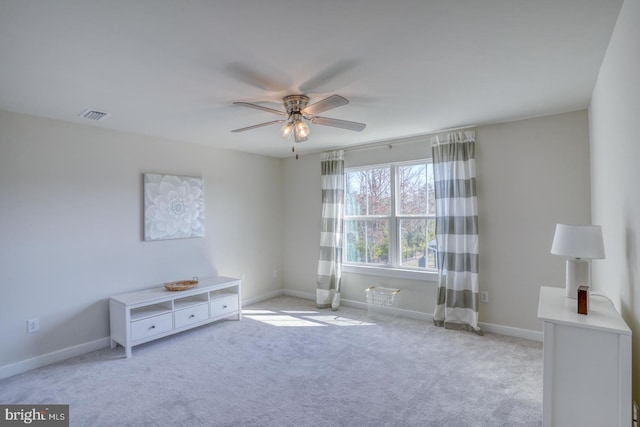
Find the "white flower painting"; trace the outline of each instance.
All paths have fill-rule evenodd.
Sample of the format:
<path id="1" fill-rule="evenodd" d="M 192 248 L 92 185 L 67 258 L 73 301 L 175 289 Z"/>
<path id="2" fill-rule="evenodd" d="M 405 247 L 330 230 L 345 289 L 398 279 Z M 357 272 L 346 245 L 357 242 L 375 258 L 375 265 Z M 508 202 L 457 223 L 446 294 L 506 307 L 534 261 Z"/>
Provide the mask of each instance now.
<path id="1" fill-rule="evenodd" d="M 144 174 L 144 240 L 159 240 L 183 238 L 204 237 L 205 229 L 205 214 L 204 183 L 203 178 L 155 174 Z"/>

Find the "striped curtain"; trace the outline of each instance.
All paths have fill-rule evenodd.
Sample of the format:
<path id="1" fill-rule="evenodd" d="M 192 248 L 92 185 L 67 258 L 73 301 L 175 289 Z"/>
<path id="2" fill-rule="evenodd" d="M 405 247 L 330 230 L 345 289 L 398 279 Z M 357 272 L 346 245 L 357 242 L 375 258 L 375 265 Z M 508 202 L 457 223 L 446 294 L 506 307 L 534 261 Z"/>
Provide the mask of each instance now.
<path id="1" fill-rule="evenodd" d="M 340 303 L 340 289 L 342 258 L 344 181 L 344 152 L 340 150 L 321 154 L 321 163 L 322 214 L 320 240 L 320 253 L 318 265 L 318 272 L 316 296 L 316 304 L 318 308 L 330 308 L 337 311 Z"/>
<path id="2" fill-rule="evenodd" d="M 478 326 L 478 303 L 479 299 L 478 276 L 478 224 L 475 165 L 475 131 L 449 133 L 432 137 L 432 150 L 435 184 L 436 206 L 436 236 L 438 256 L 438 286 L 437 303 L 434 315 L 435 324 L 447 328 L 474 331 L 483 336 L 482 330 Z"/>

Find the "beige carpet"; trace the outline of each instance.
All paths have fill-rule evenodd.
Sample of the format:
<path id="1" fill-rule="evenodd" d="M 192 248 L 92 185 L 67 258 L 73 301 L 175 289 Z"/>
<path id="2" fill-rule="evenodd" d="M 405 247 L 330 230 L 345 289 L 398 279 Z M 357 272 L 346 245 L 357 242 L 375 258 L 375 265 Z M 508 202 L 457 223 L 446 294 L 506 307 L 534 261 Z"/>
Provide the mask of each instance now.
<path id="1" fill-rule="evenodd" d="M 542 343 L 490 334 L 481 337 L 473 333 L 445 330 L 428 323 L 407 319 L 371 319 L 366 311 L 343 307 L 336 312 L 315 309 L 313 302 L 289 297 L 280 297 L 246 308 L 243 321 L 224 321 L 133 348 L 133 358 L 125 359 L 122 347 L 101 350 L 0 381 L 0 403 L 32 404 L 47 403 L 70 404 L 70 426 L 456 426 L 540 426 L 542 417 Z"/>

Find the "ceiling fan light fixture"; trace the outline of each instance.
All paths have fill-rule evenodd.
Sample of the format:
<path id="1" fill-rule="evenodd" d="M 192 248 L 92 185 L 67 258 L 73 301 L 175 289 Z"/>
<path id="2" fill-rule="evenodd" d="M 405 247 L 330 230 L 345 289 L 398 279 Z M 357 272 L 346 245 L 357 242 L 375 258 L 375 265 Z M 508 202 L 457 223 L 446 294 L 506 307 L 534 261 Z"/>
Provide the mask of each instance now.
<path id="1" fill-rule="evenodd" d="M 281 134 L 284 138 L 289 139 L 291 136 L 294 130 L 294 125 L 292 122 L 288 122 L 280 129 Z"/>
<path id="2" fill-rule="evenodd" d="M 347 99 L 339 95 L 335 94 L 309 105 L 309 97 L 305 95 L 288 95 L 283 98 L 284 111 L 276 110 L 262 105 L 245 102 L 234 102 L 234 104 L 261 110 L 286 117 L 281 119 L 232 130 L 232 132 L 241 132 L 258 128 L 278 123 L 285 123 L 280 129 L 281 135 L 288 140 L 293 135 L 295 143 L 307 141 L 310 131 L 309 126 L 306 121 L 321 125 L 335 127 L 355 131 L 361 131 L 367 126 L 362 123 L 317 116 L 317 114 L 350 103 Z"/>
<path id="3" fill-rule="evenodd" d="M 303 120 L 299 119 L 295 121 L 295 127 L 296 135 L 300 138 L 305 138 L 308 136 L 309 132 L 309 127 Z"/>

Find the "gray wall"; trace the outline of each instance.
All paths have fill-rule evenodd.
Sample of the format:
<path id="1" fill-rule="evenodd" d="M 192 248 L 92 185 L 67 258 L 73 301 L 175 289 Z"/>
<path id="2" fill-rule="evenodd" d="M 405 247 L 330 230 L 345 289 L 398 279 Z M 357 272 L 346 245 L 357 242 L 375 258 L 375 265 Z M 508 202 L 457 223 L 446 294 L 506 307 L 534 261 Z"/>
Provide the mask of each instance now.
<path id="1" fill-rule="evenodd" d="M 588 223 L 590 219 L 589 145 L 587 111 L 570 113 L 477 128 L 477 148 L 478 200 L 480 236 L 480 288 L 490 292 L 490 303 L 481 305 L 480 322 L 529 331 L 541 331 L 541 325 L 537 318 L 537 309 L 539 286 L 564 286 L 564 260 L 549 254 L 556 222 Z M 284 283 L 287 290 L 298 295 L 313 295 L 315 291 L 319 235 L 317 230 L 320 220 L 319 155 L 284 160 L 284 190 L 285 210 L 284 245 Z M 398 308 L 431 314 L 435 306 L 436 283 L 408 279 L 384 278 L 352 273 L 344 273 L 342 298 L 364 303 L 364 289 L 372 285 L 386 285 L 403 289 L 398 295 Z M 345 165 L 352 166 L 430 157 L 430 147 L 424 140 L 386 148 L 352 151 L 345 153 Z"/>
<path id="2" fill-rule="evenodd" d="M 0 112 L 0 299 L 0 368 L 22 361 L 103 339 L 109 335 L 108 298 L 114 294 L 150 287 L 168 281 L 213 275 L 244 277 L 244 297 L 251 299 L 281 291 L 282 283 L 277 277 L 282 269 L 281 245 L 282 227 L 282 179 L 281 160 L 267 157 L 209 148 L 10 113 Z M 142 242 L 142 175 L 146 172 L 199 176 L 205 178 L 206 234 L 205 238 Z M 41 333 L 26 334 L 26 319 L 40 317 Z"/>
<path id="3" fill-rule="evenodd" d="M 640 338 L 640 258 L 640 139 L 638 135 L 638 121 L 640 117 L 640 0 L 625 0 L 615 28 L 595 87 L 589 112 L 591 143 L 592 185 L 592 210 L 594 223 L 602 225 L 606 259 L 593 262 L 593 285 L 595 289 L 608 295 L 621 313 L 633 332 L 633 380 L 634 400 L 640 400 Z"/>

